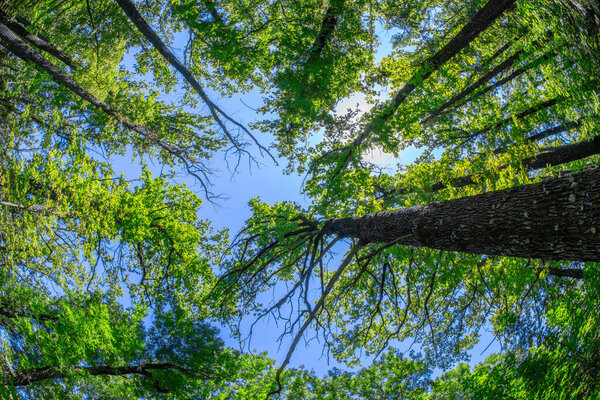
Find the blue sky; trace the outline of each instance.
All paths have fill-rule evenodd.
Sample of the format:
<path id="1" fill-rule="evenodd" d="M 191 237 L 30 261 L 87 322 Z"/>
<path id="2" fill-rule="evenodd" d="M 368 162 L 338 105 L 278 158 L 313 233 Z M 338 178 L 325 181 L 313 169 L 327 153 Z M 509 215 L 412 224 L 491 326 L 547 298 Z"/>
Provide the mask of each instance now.
<path id="1" fill-rule="evenodd" d="M 308 199 L 301 195 L 303 176 L 283 174 L 286 161 L 281 159 L 278 166 L 268 158 L 257 158 L 263 165 L 249 165 L 245 158 L 236 170 L 232 171 L 231 167 L 235 164 L 235 158 L 219 153 L 210 163 L 216 173 L 212 180 L 213 185 L 212 189 L 215 194 L 223 195 L 223 199 L 217 201 L 213 204 L 205 202 L 199 213 L 200 218 L 211 220 L 215 229 L 228 228 L 232 236 L 239 231 L 250 216 L 248 200 L 257 197 L 270 204 L 282 201 L 293 201 L 302 205 L 308 205 Z M 289 335 L 282 338 L 280 336 L 284 329 L 281 323 L 272 318 L 266 318 L 254 326 L 254 333 L 249 342 L 245 342 L 243 349 L 266 352 L 280 364 L 283 360 L 293 337 Z M 317 374 L 324 374 L 332 367 L 347 369 L 323 353 L 323 343 L 311 338 L 314 334 L 308 333 L 305 341 L 301 341 L 291 359 L 290 367 L 304 366 L 309 369 L 314 369 Z M 253 111 L 261 105 L 261 96 L 255 92 L 230 98 L 223 98 L 213 91 L 207 90 L 211 99 L 231 116 L 246 126 L 264 117 Z M 397 159 L 390 155 L 375 151 L 367 155 L 367 159 L 392 169 L 398 164 L 407 164 L 413 161 L 419 153 L 414 149 L 407 149 Z M 472 351 L 472 364 L 477 363 L 493 352 L 499 350 L 498 342 L 493 342 L 493 335 L 485 333 L 480 342 Z M 113 165 L 117 174 L 124 173 L 131 178 L 137 177 L 139 169 L 137 162 L 132 162 L 129 155 L 122 157 L 112 157 Z M 340 112 L 350 108 L 358 107 L 362 112 L 368 111 L 368 105 L 359 95 L 340 101 L 337 108 Z M 381 44 L 376 52 L 379 60 L 391 51 L 391 39 L 394 32 L 384 32 L 379 28 Z M 171 49 L 179 56 L 187 40 L 187 35 L 179 35 Z M 191 178 L 182 176 L 179 180 L 198 193 L 202 194 L 202 187 Z M 239 348 L 239 342 L 230 337 L 226 328 L 222 329 L 222 337 L 228 346 Z M 181 90 L 175 90 L 168 95 L 162 96 L 164 100 L 177 103 L 182 94 Z M 257 132 L 253 132 L 265 147 L 271 143 L 271 139 Z M 242 330 L 245 336 L 248 332 L 252 320 L 249 316 L 243 321 Z M 131 69 L 133 65 L 133 57 L 126 57 L 123 63 L 125 68 Z M 151 161 L 149 167 L 158 175 L 161 165 L 153 165 Z M 372 359 L 364 357 L 364 364 L 368 365 Z M 409 345 L 402 345 L 400 350 L 407 350 Z M 192 112 L 206 112 L 201 108 Z M 383 95 L 389 94 L 383 89 Z M 149 75 L 144 79 L 152 79 Z M 257 148 L 254 154 L 258 156 Z M 274 294 L 264 294 L 267 297 Z"/>

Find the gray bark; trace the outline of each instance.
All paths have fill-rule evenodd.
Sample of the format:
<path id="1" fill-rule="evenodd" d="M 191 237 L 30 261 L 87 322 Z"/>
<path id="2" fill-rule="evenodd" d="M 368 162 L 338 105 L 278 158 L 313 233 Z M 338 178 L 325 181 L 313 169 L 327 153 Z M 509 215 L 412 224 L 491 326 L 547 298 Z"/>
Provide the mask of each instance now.
<path id="1" fill-rule="evenodd" d="M 28 32 L 26 28 L 19 23 L 12 20 L 0 10 L 0 21 L 8 27 L 15 33 L 25 40 L 37 47 L 39 49 L 55 57 L 71 68 L 75 68 L 72 58 L 60 50 L 54 45 L 48 41 L 45 37 L 32 34 L 33 33 Z"/>
<path id="2" fill-rule="evenodd" d="M 328 221 L 323 226 L 324 233 L 357 238 L 364 243 L 395 243 L 453 251 L 491 255 L 558 260 L 600 261 L 600 171 L 600 167 L 594 166 L 545 181 L 458 199 L 371 214 L 361 217 L 341 218 Z"/>

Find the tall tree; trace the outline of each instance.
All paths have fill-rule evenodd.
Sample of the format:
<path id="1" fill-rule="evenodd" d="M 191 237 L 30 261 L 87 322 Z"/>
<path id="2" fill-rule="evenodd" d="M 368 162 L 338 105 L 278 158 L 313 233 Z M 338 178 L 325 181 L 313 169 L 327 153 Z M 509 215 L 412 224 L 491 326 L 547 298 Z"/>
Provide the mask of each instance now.
<path id="1" fill-rule="evenodd" d="M 141 308 L 126 310 L 116 302 L 114 296 L 108 293 L 93 292 L 79 295 L 70 293 L 60 297 L 44 296 L 40 292 L 21 286 L 3 272 L 2 281 L 0 327 L 3 331 L 0 394 L 8 399 L 21 397 L 36 398 L 48 396 L 62 398 L 74 393 L 83 398 L 98 398 L 102 397 L 125 398 L 129 396 L 157 398 L 195 396 L 203 396 L 219 393 L 247 374 L 249 367 L 256 376 L 263 370 L 268 371 L 270 362 L 262 357 L 245 356 L 235 351 L 225 348 L 215 329 L 204 323 L 185 320 L 183 311 L 172 309 L 168 312 L 155 311 L 151 323 L 142 323 L 149 310 Z"/>
<path id="2" fill-rule="evenodd" d="M 454 20 L 446 36 L 426 43 L 417 51 L 402 49 L 386 59 L 374 81 L 392 86 L 392 100 L 375 102 L 373 110 L 357 121 L 335 116 L 313 155 L 313 168 L 304 188 L 313 205 L 304 210 L 290 202 L 270 206 L 258 201 L 251 203 L 253 214 L 235 243 L 235 253 L 212 294 L 217 303 L 232 309 L 239 295 L 238 307 L 260 308 L 259 318 L 278 310 L 294 310 L 284 328 L 294 338 L 279 372 L 280 378 L 302 336 L 314 328 L 338 358 L 354 362 L 358 351 L 380 352 L 393 340 L 413 340 L 422 346 L 429 362 L 447 367 L 476 342 L 479 330 L 488 320 L 509 344 L 527 346 L 526 326 L 530 323 L 532 341 L 542 341 L 548 332 L 544 305 L 560 293 L 578 289 L 589 265 L 598 262 L 595 201 L 584 200 L 596 196 L 597 169 L 592 167 L 556 176 L 557 170 L 575 170 L 598 163 L 596 158 L 534 161 L 540 145 L 556 142 L 557 125 L 569 126 L 568 140 L 596 140 L 597 128 L 594 115 L 598 102 L 594 74 L 562 58 L 578 59 L 585 67 L 598 62 L 591 53 L 574 51 L 566 46 L 567 36 L 554 40 L 555 22 L 542 28 L 538 21 L 551 21 L 549 15 L 566 6 L 556 4 L 538 12 L 520 4 L 500 10 L 491 2 L 472 12 L 470 20 Z M 380 148 L 395 154 L 411 144 L 425 149 L 417 164 L 388 178 L 362 156 L 368 148 Z M 417 188 L 393 205 L 378 200 L 373 184 L 383 177 L 398 187 Z M 475 184 L 431 190 L 437 184 L 472 174 L 474 170 L 482 175 Z M 498 11 L 471 39 L 457 40 L 467 34 L 465 27 L 492 9 Z M 330 256 L 346 238 L 350 248 L 342 259 Z M 271 289 L 278 295 L 272 302 L 264 302 L 256 294 Z M 449 112 L 424 125 L 422 121 L 442 108 Z M 506 320 L 513 320 L 517 339 L 508 331 Z M 499 17 L 510 8 L 511 23 Z M 427 70 L 427 59 L 442 60 Z M 595 36 L 585 43 L 594 48 Z M 445 52 L 444 42 L 456 51 Z M 544 167 L 532 174 L 527 168 Z M 535 26 L 526 25 L 529 19 L 537 21 Z M 535 137 L 545 141 L 534 146 Z M 547 165 L 562 165 L 552 171 Z"/>
<path id="3" fill-rule="evenodd" d="M 385 395 L 388 386 L 414 385 L 416 398 L 471 390 L 478 393 L 511 385 L 511 396 L 532 382 L 532 398 L 545 387 L 527 369 L 557 358 L 580 357 L 579 350 L 595 351 L 595 319 L 584 316 L 597 305 L 594 274 L 598 257 L 598 73 L 598 9 L 596 1 L 474 1 L 300 0 L 233 2 L 218 0 L 83 2 L 67 0 L 31 4 L 3 3 L 0 63 L 0 163 L 0 215 L 4 228 L 0 235 L 2 271 L 7 274 L 0 314 L 14 360 L 5 363 L 20 391 L 51 397 L 66 390 L 87 394 L 96 389 L 114 396 L 110 383 L 135 396 L 205 396 L 250 398 L 269 394 L 309 396 L 301 385 L 318 395 Z M 252 215 L 230 248 L 225 247 L 225 232 L 215 233 L 195 215 L 201 200 L 194 193 L 164 176 L 154 177 L 145 169 L 130 183 L 97 158 L 133 149 L 144 160 L 158 153 L 163 164 L 195 162 L 202 180 L 209 177 L 208 159 L 231 146 L 243 154 L 242 128 L 217 106 L 217 95 L 263 95 L 254 131 L 274 135 L 273 148 L 299 171 L 311 171 L 303 186 L 309 207 L 251 201 Z M 283 315 L 283 330 L 294 338 L 278 371 L 261 357 L 245 359 L 216 345 L 203 361 L 193 357 L 215 335 L 198 320 L 215 317 L 232 324 L 245 316 Z M 418 363 L 399 361 L 391 355 L 353 380 L 345 373 L 321 381 L 306 372 L 286 370 L 296 348 L 310 331 L 319 337 L 337 359 L 357 364 L 365 352 L 378 355 L 396 341 L 416 343 Z M 492 359 L 472 374 L 463 366 L 425 392 L 427 371 L 464 361 L 484 328 L 490 327 L 510 352 L 505 358 Z M 416 162 L 392 172 L 382 169 L 368 151 L 381 150 L 403 158 L 410 147 L 417 148 Z M 593 365 L 595 358 L 586 356 L 544 369 L 550 382 L 560 382 L 562 372 Z M 209 374 L 205 383 L 198 380 L 222 356 L 240 364 L 220 380 Z M 580 375 L 582 386 L 568 385 L 564 393 L 594 394 L 594 368 Z M 88 330 L 111 345 L 99 345 L 86 335 L 63 339 L 62 324 L 79 333 L 95 320 L 103 323 Z M 357 97 L 372 109 L 344 112 L 337 105 Z M 400 374 L 364 388 L 380 367 Z M 392 50 L 382 58 L 378 40 L 394 31 Z M 115 335 L 129 335 L 120 348 L 105 325 L 115 318 Z M 145 311 L 152 314 L 155 327 L 144 329 L 139 321 Z M 160 101 L 160 96 L 176 88 L 182 101 Z M 511 367 L 510 383 L 497 378 L 495 370 Z M 132 308 L 120 308 L 114 300 L 123 293 Z M 570 319 L 565 311 L 574 303 L 583 311 Z M 379 194 L 403 191 L 393 201 Z M 27 296 L 9 297 L 22 289 Z"/>

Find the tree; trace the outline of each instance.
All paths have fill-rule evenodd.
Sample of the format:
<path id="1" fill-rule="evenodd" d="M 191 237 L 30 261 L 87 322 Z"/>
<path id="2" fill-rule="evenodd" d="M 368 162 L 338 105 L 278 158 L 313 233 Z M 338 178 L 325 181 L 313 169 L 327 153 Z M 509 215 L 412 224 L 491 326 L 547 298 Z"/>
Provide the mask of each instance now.
<path id="1" fill-rule="evenodd" d="M 316 234 L 356 238 L 361 244 L 376 243 L 392 243 L 428 247 L 442 250 L 475 253 L 486 255 L 537 258 L 551 260 L 600 261 L 596 229 L 600 216 L 594 205 L 597 201 L 596 183 L 600 175 L 596 167 L 537 183 L 441 202 L 365 215 L 361 217 L 333 219 L 323 222 L 322 229 L 317 229 Z"/>
<path id="2" fill-rule="evenodd" d="M 573 154 L 574 164 L 563 164 L 558 158 L 534 161 L 540 149 L 533 143 L 537 138 L 556 145 L 549 136 L 565 130 L 559 126 L 580 126 L 573 138 L 595 137 L 597 130 L 593 116 L 597 107 L 593 68 L 598 60 L 584 47 L 597 48 L 597 35 L 578 50 L 565 46 L 568 34 L 578 34 L 582 14 L 572 13 L 567 37 L 547 41 L 556 23 L 549 16 L 574 11 L 557 3 L 535 13 L 518 4 L 513 8 L 490 2 L 475 12 L 467 23 L 455 24 L 437 52 L 424 45 L 415 61 L 396 56 L 378 81 L 394 76 L 396 89 L 388 103 L 379 103 L 357 123 L 343 117 L 333 117 L 310 163 L 305 189 L 313 204 L 304 211 L 290 202 L 271 205 L 252 201 L 253 215 L 235 243 L 236 251 L 213 293 L 219 304 L 235 310 L 235 301 L 224 297 L 240 294 L 238 306 L 259 311 L 258 318 L 286 309 L 298 310 L 290 315 L 284 331 L 295 337 L 277 376 L 281 376 L 297 344 L 309 328 L 314 328 L 337 357 L 352 362 L 358 349 L 380 353 L 391 341 L 412 339 L 424 348 L 428 361 L 443 367 L 460 358 L 476 342 L 479 330 L 487 320 L 493 322 L 497 334 L 513 345 L 527 347 L 547 336 L 544 304 L 564 291 L 573 290 L 586 275 L 581 261 L 597 262 L 596 226 L 598 215 L 568 216 L 573 234 L 571 246 L 550 243 L 565 223 L 558 220 L 577 198 L 594 196 L 597 178 L 593 168 L 551 179 L 556 170 L 543 169 L 534 175 L 530 170 L 557 164 L 566 170 L 597 163 L 597 156 L 584 160 Z M 387 176 L 360 158 L 362 151 L 375 146 L 394 153 L 411 144 L 425 148 L 417 164 L 394 176 Z M 326 265 L 332 251 L 345 238 L 351 238 L 349 250 L 333 269 Z M 256 295 L 270 289 L 283 295 L 264 305 Z M 509 23 L 499 18 L 506 10 L 514 21 L 543 20 L 547 25 Z M 383 203 L 376 192 L 401 190 L 394 202 Z M 585 242 L 591 246 L 580 253 L 558 254 L 556 248 L 574 249 Z M 470 24 L 481 26 L 481 31 L 465 40 Z M 484 24 L 477 21 L 490 10 L 498 12 Z M 546 227 L 528 225 L 533 213 Z M 538 319 L 532 332 L 525 332 L 527 322 Z M 464 66 L 477 63 L 478 70 L 467 74 Z M 444 98 L 454 85 L 463 91 Z M 565 147 L 550 147 L 550 154 L 557 154 Z M 584 191 L 579 194 L 571 192 L 571 183 Z M 432 152 L 441 151 L 441 158 L 433 161 Z M 464 176 L 472 185 L 456 184 Z M 424 245 L 444 252 L 416 249 Z M 590 179 L 579 183 L 578 179 L 590 173 Z M 456 250 L 479 255 L 459 255 Z M 501 73 L 497 82 L 485 85 Z M 539 189 L 539 197 L 527 197 Z M 495 230 L 500 220 L 507 223 Z"/>
<path id="3" fill-rule="evenodd" d="M 142 323 L 148 310 L 142 307 L 126 310 L 116 302 L 115 297 L 108 293 L 70 294 L 60 297 L 44 297 L 37 291 L 20 285 L 3 273 L 2 279 L 3 287 L 0 322 L 3 332 L 2 369 L 0 393 L 6 398 L 38 398 L 43 396 L 64 397 L 74 395 L 78 398 L 124 398 L 128 396 L 155 398 L 186 398 L 219 393 L 252 370 L 253 375 L 270 366 L 268 360 L 255 356 L 246 356 L 224 347 L 215 329 L 202 322 L 191 323 L 185 320 L 183 310 L 155 311 L 150 325 Z"/>
<path id="4" fill-rule="evenodd" d="M 46 377 L 80 391 L 112 393 L 101 376 L 125 373 L 143 395 L 160 397 L 166 388 L 183 396 L 207 393 L 222 398 L 274 395 L 327 396 L 379 395 L 393 389 L 365 385 L 378 371 L 398 361 L 389 385 L 413 384 L 407 396 L 466 395 L 511 386 L 512 393 L 538 394 L 546 387 L 528 366 L 539 366 L 554 386 L 569 372 L 596 361 L 577 350 L 595 351 L 595 339 L 587 331 L 598 324 L 583 313 L 573 320 L 560 316 L 571 301 L 590 311 L 595 305 L 594 273 L 598 259 L 597 210 L 599 22 L 597 1 L 462 1 L 414 0 L 402 3 L 385 0 L 227 2 L 219 0 L 80 2 L 66 0 L 28 4 L 5 3 L 0 16 L 0 113 L 1 159 L 0 202 L 2 265 L 14 290 L 17 278 L 29 298 L 1 307 L 1 317 L 35 326 L 34 333 L 19 342 L 26 325 L 9 345 L 19 359 L 13 379 L 42 391 L 33 376 Z M 211 198 L 209 160 L 216 154 L 231 152 L 253 159 L 244 137 L 264 152 L 258 133 L 273 136 L 272 150 L 287 160 L 287 172 L 307 173 L 303 190 L 311 205 L 303 209 L 290 202 L 271 205 L 251 200 L 252 216 L 228 248 L 224 231 L 216 233 L 195 215 L 201 199 L 175 180 L 177 165 L 204 183 L 204 196 Z M 243 357 L 216 345 L 208 357 L 194 361 L 192 350 L 215 335 L 200 320 L 210 317 L 231 325 L 245 315 L 285 314 L 284 333 L 294 336 L 286 357 L 276 372 L 269 360 Z M 148 345 L 125 362 L 125 351 L 72 342 L 73 348 L 89 348 L 89 355 L 62 362 L 44 359 L 59 320 L 96 295 L 94 308 L 122 320 L 133 342 Z M 339 372 L 322 381 L 307 372 L 286 370 L 294 349 L 310 331 L 319 336 L 337 359 L 357 364 L 363 352 L 380 355 L 395 341 L 416 343 L 415 360 L 400 360 L 392 354 L 354 377 Z M 463 361 L 487 324 L 509 350 L 473 372 L 462 366 L 426 391 L 428 370 Z M 173 170 L 155 177 L 144 167 L 138 181 L 119 178 L 102 157 L 131 150 L 143 160 L 155 160 Z M 216 97 L 253 92 L 262 94 L 261 119 L 245 128 L 217 105 Z M 419 150 L 415 162 L 390 173 L 368 159 L 368 152 L 375 148 L 397 156 L 411 146 Z M 204 385 L 195 378 L 223 356 L 243 365 Z M 564 393 L 594 394 L 594 369 L 581 376 L 582 388 L 568 384 Z M 378 52 L 378 34 L 395 31 L 393 49 L 383 58 Z M 362 97 L 371 110 L 339 110 L 338 104 L 352 96 Z M 151 313 L 156 325 L 150 330 L 142 329 L 135 310 Z M 122 293 L 131 299 L 131 309 L 119 307 L 114 297 Z M 176 88 L 182 101 L 168 102 L 159 96 Z M 496 364 L 513 372 L 508 381 L 498 378 Z M 573 357 L 555 369 L 547 367 L 547 360 Z M 94 319 L 84 312 L 75 319 L 85 325 Z M 114 362 L 93 358 L 99 353 L 122 359 Z M 190 35 L 186 46 L 179 46 L 180 31 Z M 263 305 L 268 289 L 280 296 Z"/>

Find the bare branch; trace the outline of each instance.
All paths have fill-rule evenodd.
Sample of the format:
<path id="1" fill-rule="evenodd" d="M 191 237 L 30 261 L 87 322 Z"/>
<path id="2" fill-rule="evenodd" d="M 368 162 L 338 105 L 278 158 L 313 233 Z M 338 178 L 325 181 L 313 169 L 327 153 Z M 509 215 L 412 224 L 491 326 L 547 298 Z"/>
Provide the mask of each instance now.
<path id="1" fill-rule="evenodd" d="M 349 265 L 353 258 L 360 250 L 364 246 L 362 242 L 360 242 L 352 246 L 345 258 L 329 280 L 327 286 L 314 307 L 297 333 L 292 343 L 289 348 L 284 360 L 278 369 L 276 375 L 276 381 L 279 388 L 267 394 L 267 399 L 272 396 L 281 392 L 282 387 L 280 380 L 281 374 L 289 362 L 296 347 L 304 332 L 316 317 L 321 310 L 327 297 L 334 286 L 341 276 L 346 267 Z"/>
<path id="2" fill-rule="evenodd" d="M 191 87 L 195 90 L 202 100 L 208 107 L 213 118 L 239 154 L 246 154 L 252 159 L 251 155 L 244 148 L 244 144 L 239 142 L 231 133 L 222 120 L 220 116 L 222 116 L 236 126 L 244 131 L 258 147 L 261 153 L 265 153 L 270 156 L 273 161 L 277 165 L 276 159 L 255 137 L 245 126 L 236 121 L 210 100 L 204 89 L 191 73 L 177 58 L 168 48 L 146 21 L 139 12 L 132 1 L 128 0 L 115 0 L 135 26 L 171 65 L 181 74 Z M 213 5 L 212 10 L 216 13 Z"/>

